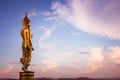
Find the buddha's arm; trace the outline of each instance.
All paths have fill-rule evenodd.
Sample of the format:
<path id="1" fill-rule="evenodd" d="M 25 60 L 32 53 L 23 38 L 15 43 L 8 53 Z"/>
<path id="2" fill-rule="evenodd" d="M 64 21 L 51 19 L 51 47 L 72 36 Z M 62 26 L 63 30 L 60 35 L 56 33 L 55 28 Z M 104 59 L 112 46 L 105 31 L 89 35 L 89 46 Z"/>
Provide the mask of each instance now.
<path id="1" fill-rule="evenodd" d="M 34 49 L 32 45 L 32 41 L 31 40 L 33 36 L 31 30 L 30 33 L 30 44 L 33 51 Z"/>

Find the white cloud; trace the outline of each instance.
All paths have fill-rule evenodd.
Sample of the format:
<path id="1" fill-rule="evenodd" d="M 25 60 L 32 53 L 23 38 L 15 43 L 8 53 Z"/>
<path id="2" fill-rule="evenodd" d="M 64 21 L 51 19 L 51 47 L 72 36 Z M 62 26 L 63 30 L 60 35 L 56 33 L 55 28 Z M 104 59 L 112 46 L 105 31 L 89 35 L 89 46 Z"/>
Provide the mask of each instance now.
<path id="1" fill-rule="evenodd" d="M 55 28 L 55 26 L 52 26 L 51 28 L 47 28 L 48 27 L 42 26 L 40 27 L 40 29 L 43 29 L 46 32 L 40 37 L 40 40 L 39 40 L 39 46 L 40 46 L 40 48 L 46 48 L 46 49 L 51 49 L 54 48 L 55 45 L 55 43 L 52 43 L 52 42 L 51 43 L 48 43 L 47 42 L 43 44 L 43 42 L 52 35 L 51 34 Z M 46 43 L 47 43 L 47 44 Z"/>
<path id="2" fill-rule="evenodd" d="M 119 9 L 118 11 L 119 4 L 120 6 L 120 1 L 118 0 L 115 1 L 111 0 L 106 0 L 105 2 L 96 0 L 88 1 L 90 0 L 74 0 L 72 1 L 68 0 L 68 3 L 66 4 L 62 4 L 58 2 L 56 2 L 52 4 L 52 9 L 54 10 L 53 14 L 57 17 L 69 23 L 74 25 L 75 27 L 76 28 L 80 30 L 85 32 L 97 34 L 105 36 L 112 39 L 119 39 L 120 41 L 120 30 L 119 32 L 120 26 L 119 22 L 120 20 L 120 16 L 115 14 L 118 13 Z"/>
<path id="3" fill-rule="evenodd" d="M 51 16 L 53 14 L 50 12 L 39 12 L 39 14 L 46 16 Z"/>
<path id="4" fill-rule="evenodd" d="M 36 12 L 31 12 L 26 14 L 28 14 L 28 18 L 29 17 L 37 16 L 39 14 Z"/>
<path id="5" fill-rule="evenodd" d="M 49 27 L 49 29 L 44 26 L 39 27 L 44 30 L 45 30 L 45 34 L 39 39 L 42 41 L 47 38 L 50 37 L 50 36 L 52 32 L 55 28 L 53 25 L 50 29 Z"/>
<path id="6" fill-rule="evenodd" d="M 40 15 L 45 16 L 47 17 L 52 15 L 52 13 L 47 11 L 41 12 L 43 11 L 30 11 L 32 12 L 27 12 L 27 15 L 29 18 Z M 25 16 L 25 12 L 24 15 L 22 15 L 23 18 Z"/>
<path id="7" fill-rule="evenodd" d="M 52 17 L 48 17 L 43 20 L 46 21 L 51 21 L 52 20 L 59 21 L 57 17 L 53 16 Z"/>

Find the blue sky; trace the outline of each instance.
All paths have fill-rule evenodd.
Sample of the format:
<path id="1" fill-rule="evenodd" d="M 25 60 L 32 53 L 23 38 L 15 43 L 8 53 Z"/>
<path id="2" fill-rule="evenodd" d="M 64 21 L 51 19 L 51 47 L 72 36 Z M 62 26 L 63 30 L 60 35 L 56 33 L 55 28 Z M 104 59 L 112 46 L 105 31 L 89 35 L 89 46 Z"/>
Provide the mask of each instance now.
<path id="1" fill-rule="evenodd" d="M 3 77 L 18 78 L 21 70 L 22 65 L 19 61 L 22 55 L 22 48 L 21 50 L 22 39 L 20 33 L 22 26 L 22 19 L 24 18 L 26 11 L 28 14 L 28 16 L 31 22 L 31 29 L 33 34 L 33 38 L 32 40 L 35 51 L 33 51 L 31 65 L 29 68 L 30 70 L 35 71 L 35 77 L 83 77 L 102 78 L 119 77 L 120 75 L 120 30 L 120 1 L 118 0 L 94 0 L 88 1 L 90 0 L 38 0 L 34 1 L 32 0 L 22 0 L 18 1 L 14 0 L 9 1 L 7 0 L 0 0 L 0 33 L 1 31 L 0 38 L 1 36 L 0 43 L 0 77 L 3 78 Z"/>

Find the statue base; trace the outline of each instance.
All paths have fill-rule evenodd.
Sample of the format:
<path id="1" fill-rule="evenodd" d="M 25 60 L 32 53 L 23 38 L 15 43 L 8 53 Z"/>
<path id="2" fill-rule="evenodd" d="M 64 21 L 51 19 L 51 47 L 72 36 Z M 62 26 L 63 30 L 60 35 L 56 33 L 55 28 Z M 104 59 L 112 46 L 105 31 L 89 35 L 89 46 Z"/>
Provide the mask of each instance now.
<path id="1" fill-rule="evenodd" d="M 20 76 L 19 80 L 34 80 L 34 72 L 30 71 L 26 72 L 20 72 Z"/>

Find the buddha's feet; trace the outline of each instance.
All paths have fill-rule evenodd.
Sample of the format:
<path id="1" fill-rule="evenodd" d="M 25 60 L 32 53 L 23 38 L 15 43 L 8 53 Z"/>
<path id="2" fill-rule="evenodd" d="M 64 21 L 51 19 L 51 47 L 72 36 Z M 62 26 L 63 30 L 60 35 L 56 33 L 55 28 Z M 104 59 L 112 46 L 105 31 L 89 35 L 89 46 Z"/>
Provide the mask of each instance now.
<path id="1" fill-rule="evenodd" d="M 22 67 L 22 70 L 25 72 L 29 71 L 24 67 Z"/>

